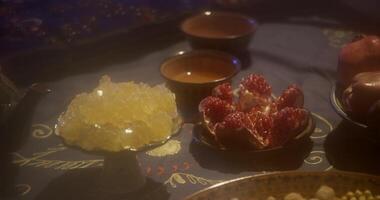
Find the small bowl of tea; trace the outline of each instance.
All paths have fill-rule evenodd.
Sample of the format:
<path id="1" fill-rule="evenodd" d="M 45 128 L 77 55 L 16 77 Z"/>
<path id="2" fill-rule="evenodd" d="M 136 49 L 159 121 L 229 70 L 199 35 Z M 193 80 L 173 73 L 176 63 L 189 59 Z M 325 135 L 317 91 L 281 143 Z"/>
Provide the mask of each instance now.
<path id="1" fill-rule="evenodd" d="M 231 82 L 231 79 L 240 71 L 241 65 L 239 60 L 233 56 L 223 52 L 211 50 L 195 50 L 179 55 L 174 56 L 169 58 L 162 63 L 160 69 L 160 73 L 166 80 L 167 87 L 176 94 L 176 98 L 179 109 L 186 112 L 197 111 L 198 105 L 202 99 L 211 94 L 213 88 L 220 84 L 227 82 Z"/>
<path id="2" fill-rule="evenodd" d="M 233 12 L 222 12 L 206 11 L 188 18 L 182 23 L 180 27 L 182 31 L 188 38 L 191 46 L 195 49 L 214 49 L 228 52 L 234 54 L 244 51 L 248 48 L 249 43 L 257 28 L 257 24 L 255 20 L 247 16 Z"/>

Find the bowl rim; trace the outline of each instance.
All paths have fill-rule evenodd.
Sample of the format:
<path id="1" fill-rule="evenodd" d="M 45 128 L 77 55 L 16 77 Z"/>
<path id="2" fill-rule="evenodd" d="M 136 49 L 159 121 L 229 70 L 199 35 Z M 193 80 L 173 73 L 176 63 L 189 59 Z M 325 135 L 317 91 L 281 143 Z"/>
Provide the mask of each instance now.
<path id="1" fill-rule="evenodd" d="M 184 52 L 183 54 L 179 54 L 166 58 L 160 65 L 160 74 L 165 80 L 173 82 L 177 84 L 188 85 L 200 86 L 210 84 L 216 84 L 230 79 L 240 72 L 241 68 L 241 61 L 236 57 L 232 55 L 222 51 L 214 50 L 210 50 L 206 49 L 208 50 L 195 50 Z M 226 58 L 227 60 L 236 61 L 236 63 L 232 63 L 231 66 L 233 67 L 234 71 L 229 75 L 222 78 L 210 81 L 198 83 L 190 82 L 184 82 L 172 79 L 172 78 L 166 75 L 163 71 L 165 64 L 182 58 L 195 56 L 197 55 L 215 55 L 222 58 Z"/>
<path id="2" fill-rule="evenodd" d="M 214 150 L 215 150 L 226 153 L 235 153 L 242 154 L 240 153 L 253 154 L 268 153 L 270 152 L 279 151 L 287 147 L 292 143 L 299 141 L 300 141 L 309 137 L 312 135 L 315 129 L 316 125 L 316 123 L 310 111 L 308 111 L 308 119 L 306 127 L 291 139 L 281 146 L 278 146 L 270 148 L 259 149 L 247 150 L 248 151 L 242 150 L 237 150 L 224 148 L 220 148 L 208 142 L 201 138 L 201 133 L 193 133 L 193 139 L 198 143 Z M 199 126 L 206 130 L 203 131 L 210 131 L 208 128 L 207 129 L 203 123 Z"/>
<path id="3" fill-rule="evenodd" d="M 365 124 L 361 122 L 359 122 L 351 118 L 345 111 L 343 107 L 340 99 L 340 95 L 341 95 L 339 91 L 340 91 L 343 89 L 341 85 L 337 82 L 334 82 L 331 89 L 330 94 L 330 102 L 333 108 L 337 114 L 345 120 L 357 126 L 364 128 L 368 128 L 369 127 Z"/>
<path id="4" fill-rule="evenodd" d="M 54 126 L 54 130 L 53 132 L 55 136 L 59 137 L 63 144 L 67 147 L 91 154 L 98 155 L 104 155 L 112 153 L 125 152 L 134 152 L 136 153 L 153 149 L 164 144 L 174 137 L 180 134 L 182 127 L 184 123 L 182 116 L 178 114 L 177 118 L 173 119 L 175 121 L 175 125 L 170 135 L 167 136 L 167 137 L 160 141 L 155 141 L 138 148 L 128 148 L 117 151 L 111 151 L 105 150 L 98 148 L 96 148 L 92 150 L 87 150 L 76 144 L 69 144 L 67 143 L 65 138 L 60 135 L 59 126 L 59 121 L 64 114 L 66 112 L 62 112 L 59 116 Z"/>
<path id="5" fill-rule="evenodd" d="M 369 174 L 364 173 L 347 171 L 337 170 L 334 169 L 333 171 L 296 171 L 294 170 L 278 172 L 271 172 L 259 174 L 252 175 L 248 176 L 244 176 L 239 178 L 232 179 L 218 183 L 195 192 L 185 197 L 184 200 L 190 200 L 199 195 L 205 192 L 215 190 L 213 189 L 231 184 L 246 180 L 248 181 L 248 180 L 252 181 L 263 178 L 279 176 L 288 176 L 286 177 L 295 176 L 309 175 L 318 176 L 326 176 L 339 175 L 353 177 L 353 176 L 358 177 L 368 178 L 372 179 L 376 179 L 380 181 L 380 176 Z"/>
<path id="6" fill-rule="evenodd" d="M 189 17 L 181 22 L 180 27 L 181 31 L 187 35 L 192 37 L 208 39 L 214 40 L 233 39 L 239 38 L 241 37 L 248 36 L 256 32 L 258 24 L 256 20 L 246 15 L 237 12 L 223 11 L 205 11 L 193 15 Z M 187 31 L 185 27 L 187 23 L 188 23 L 196 18 L 207 16 L 214 16 L 231 16 L 238 17 L 250 23 L 252 25 L 251 26 L 250 30 L 240 34 L 228 35 L 220 37 L 216 36 L 203 36 L 191 33 L 192 32 Z M 204 14 L 207 12 L 211 12 L 212 14 L 210 15 Z"/>

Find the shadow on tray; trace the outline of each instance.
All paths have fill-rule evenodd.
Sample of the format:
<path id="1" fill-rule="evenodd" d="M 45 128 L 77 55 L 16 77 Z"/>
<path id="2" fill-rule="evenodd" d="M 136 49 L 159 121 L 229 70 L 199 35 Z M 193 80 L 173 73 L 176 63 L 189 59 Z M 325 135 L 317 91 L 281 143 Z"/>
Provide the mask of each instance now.
<path id="1" fill-rule="evenodd" d="M 227 153 L 209 147 L 194 140 L 193 139 L 190 145 L 190 152 L 199 165 L 203 168 L 215 170 L 225 173 L 239 173 L 245 171 L 273 171 L 294 170 L 299 168 L 312 149 L 313 143 L 309 138 L 306 139 L 297 143 L 298 144 L 291 145 L 286 148 L 280 150 L 256 153 L 237 153 L 233 152 Z M 194 131 L 202 131 L 202 127 L 198 125 L 194 126 Z"/>
<path id="2" fill-rule="evenodd" d="M 163 184 L 156 182 L 151 179 L 147 178 L 145 186 L 137 191 L 124 194 L 113 194 L 110 192 L 106 192 L 102 191 L 102 188 L 98 186 L 98 178 L 101 173 L 102 168 L 89 168 L 85 169 L 70 170 L 61 176 L 57 178 L 52 180 L 37 196 L 34 200 L 65 200 L 69 199 L 92 200 L 151 200 L 149 199 L 165 200 L 169 199 L 170 195 Z"/>
<path id="3" fill-rule="evenodd" d="M 342 170 L 352 171 L 375 174 L 380 175 L 380 158 L 379 154 L 380 144 L 380 137 L 374 138 L 369 132 L 362 128 L 356 126 L 346 121 L 342 121 L 327 137 L 324 145 L 327 158 L 332 165 L 337 169 Z"/>

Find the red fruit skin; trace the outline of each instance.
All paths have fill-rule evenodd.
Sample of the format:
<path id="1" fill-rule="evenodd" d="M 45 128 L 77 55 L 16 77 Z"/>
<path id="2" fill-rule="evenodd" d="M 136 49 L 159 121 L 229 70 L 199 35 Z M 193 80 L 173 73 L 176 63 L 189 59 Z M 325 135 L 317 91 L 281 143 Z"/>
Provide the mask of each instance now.
<path id="1" fill-rule="evenodd" d="M 368 114 L 367 115 L 367 123 L 369 128 L 375 133 L 380 133 L 380 123 L 379 125 L 380 117 L 380 99 L 373 104 L 369 110 Z"/>
<path id="2" fill-rule="evenodd" d="M 281 146 L 286 143 L 289 139 L 293 138 L 303 130 L 306 126 L 308 121 L 309 113 L 305 109 L 289 107 L 287 107 L 272 115 L 273 119 L 273 146 Z"/>
<path id="3" fill-rule="evenodd" d="M 242 112 L 234 112 L 229 114 L 224 118 L 223 122 L 226 128 L 236 129 L 236 130 L 244 128 L 244 121 L 246 117 L 246 114 Z"/>
<path id="4" fill-rule="evenodd" d="M 230 114 L 226 116 L 223 122 L 217 124 L 215 128 L 215 133 L 217 141 L 221 146 L 227 148 L 225 149 L 244 150 L 250 149 L 252 148 L 252 144 L 250 142 L 250 137 L 252 137 L 248 130 L 244 127 L 244 122 L 246 117 L 245 113 L 240 112 L 236 112 Z"/>
<path id="5" fill-rule="evenodd" d="M 377 36 L 363 36 L 363 38 L 357 40 L 347 44 L 342 48 L 339 55 L 338 68 L 337 67 L 338 75 L 338 80 L 343 86 L 345 88 L 349 85 L 355 75 L 359 73 L 364 72 L 376 71 L 380 70 L 380 38 Z"/>
<path id="6" fill-rule="evenodd" d="M 226 83 L 219 85 L 213 89 L 212 94 L 213 96 L 218 97 L 223 100 L 228 101 L 230 103 L 234 102 L 233 101 L 233 94 L 232 87 L 230 83 Z"/>
<path id="7" fill-rule="evenodd" d="M 277 109 L 280 110 L 286 107 L 295 107 L 302 108 L 304 104 L 304 95 L 302 91 L 297 85 L 293 84 L 291 85 L 289 85 L 287 89 L 283 91 L 283 92 L 280 97 L 278 97 L 276 102 L 277 106 Z"/>
<path id="8" fill-rule="evenodd" d="M 215 97 L 209 96 L 202 100 L 199 107 L 199 111 L 206 117 L 205 121 L 210 121 L 211 123 L 215 123 L 223 121 L 224 117 L 233 112 L 233 106 L 229 103 L 217 97 Z"/>

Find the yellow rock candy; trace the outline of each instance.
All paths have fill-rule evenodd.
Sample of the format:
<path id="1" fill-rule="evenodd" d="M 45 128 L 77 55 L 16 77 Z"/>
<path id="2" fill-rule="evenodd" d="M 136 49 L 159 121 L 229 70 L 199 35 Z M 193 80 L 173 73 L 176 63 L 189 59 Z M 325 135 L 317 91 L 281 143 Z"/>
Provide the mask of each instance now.
<path id="1" fill-rule="evenodd" d="M 178 115 L 175 100 L 175 95 L 168 90 L 165 86 L 159 85 L 152 87 L 146 84 L 142 83 L 137 84 L 133 82 L 113 83 L 108 76 L 103 76 L 100 81 L 99 86 L 89 93 L 83 93 L 79 94 L 72 100 L 65 113 L 60 116 L 57 127 L 60 136 L 62 136 L 67 144 L 78 146 L 88 151 L 97 150 L 102 150 L 115 152 L 127 149 L 137 149 L 146 145 L 164 140 L 169 137 L 178 126 Z"/>

